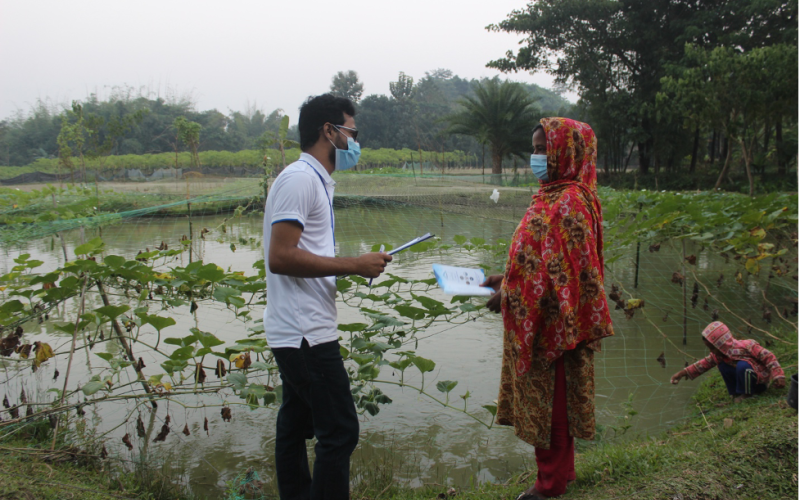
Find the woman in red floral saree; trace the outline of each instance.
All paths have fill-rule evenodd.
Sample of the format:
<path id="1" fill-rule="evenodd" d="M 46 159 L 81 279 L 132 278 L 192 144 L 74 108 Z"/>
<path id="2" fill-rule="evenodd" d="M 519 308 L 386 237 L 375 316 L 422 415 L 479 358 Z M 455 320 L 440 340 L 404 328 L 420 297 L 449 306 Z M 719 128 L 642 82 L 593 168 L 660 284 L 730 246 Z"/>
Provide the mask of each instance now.
<path id="1" fill-rule="evenodd" d="M 546 153 L 546 174 L 539 172 L 541 187 L 514 233 L 504 275 L 490 276 L 484 284 L 497 292 L 489 301 L 489 309 L 502 313 L 504 328 L 504 346 L 497 416 L 497 424 L 513 426 L 516 436 L 535 447 L 538 474 L 536 484 L 518 497 L 522 500 L 555 497 L 564 493 L 568 482 L 575 479 L 574 462 L 574 438 L 593 440 L 595 432 L 593 353 L 600 350 L 600 339 L 614 334 L 604 289 L 602 216 L 596 185 L 596 137 L 589 125 L 566 118 L 544 118 L 534 130 L 533 140 L 534 152 Z"/>

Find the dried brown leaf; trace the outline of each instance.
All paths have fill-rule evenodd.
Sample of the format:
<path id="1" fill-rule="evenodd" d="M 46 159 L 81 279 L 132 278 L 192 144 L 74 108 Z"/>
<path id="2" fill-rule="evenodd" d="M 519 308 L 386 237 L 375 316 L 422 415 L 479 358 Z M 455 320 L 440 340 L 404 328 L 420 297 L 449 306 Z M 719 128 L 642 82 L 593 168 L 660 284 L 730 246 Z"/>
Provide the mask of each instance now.
<path id="1" fill-rule="evenodd" d="M 166 438 L 170 431 L 169 425 L 165 424 L 163 424 L 161 430 L 157 436 L 154 440 L 154 442 L 164 442 Z"/>
<path id="2" fill-rule="evenodd" d="M 195 378 L 195 382 L 198 383 L 203 384 L 206 378 L 206 374 L 204 369 L 202 363 L 197 363 L 196 368 Z"/>
<path id="3" fill-rule="evenodd" d="M 144 438 L 146 435 L 145 429 L 141 416 L 138 416 L 136 426 L 137 434 L 139 438 Z"/>
<path id="4" fill-rule="evenodd" d="M 217 362 L 215 372 L 215 376 L 218 378 L 222 379 L 226 374 L 226 369 L 224 361 L 222 359 L 218 359 Z"/>
<path id="5" fill-rule="evenodd" d="M 188 436 L 191 434 L 189 429 L 188 427 L 188 423 L 187 423 L 182 431 L 184 435 Z"/>
<path id="6" fill-rule="evenodd" d="M 128 449 L 128 450 L 132 450 L 133 448 L 133 446 L 130 440 L 130 437 L 128 433 L 126 433 L 122 439 L 122 441 Z"/>

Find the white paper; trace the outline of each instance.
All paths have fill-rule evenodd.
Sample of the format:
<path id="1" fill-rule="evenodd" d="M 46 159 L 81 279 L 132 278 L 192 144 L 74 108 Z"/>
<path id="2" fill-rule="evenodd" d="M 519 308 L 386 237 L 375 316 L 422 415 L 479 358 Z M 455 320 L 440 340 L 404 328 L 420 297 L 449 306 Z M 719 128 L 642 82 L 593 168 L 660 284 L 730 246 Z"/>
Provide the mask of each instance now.
<path id="1" fill-rule="evenodd" d="M 452 295 L 479 296 L 491 296 L 496 292 L 491 288 L 478 286 L 485 281 L 485 276 L 482 269 L 477 269 L 449 266 L 438 264 L 433 264 L 433 270 L 438 283 L 445 294 Z"/>

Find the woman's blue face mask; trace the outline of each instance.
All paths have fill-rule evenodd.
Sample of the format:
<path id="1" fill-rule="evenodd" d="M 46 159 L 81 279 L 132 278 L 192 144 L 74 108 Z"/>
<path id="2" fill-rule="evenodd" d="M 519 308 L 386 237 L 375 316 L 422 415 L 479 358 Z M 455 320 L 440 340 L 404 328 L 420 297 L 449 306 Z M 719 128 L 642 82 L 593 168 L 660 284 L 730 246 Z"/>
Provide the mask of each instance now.
<path id="1" fill-rule="evenodd" d="M 547 165 L 547 155 L 539 154 L 532 154 L 530 161 L 530 166 L 533 173 L 539 180 L 541 182 L 548 182 Z"/>
<path id="2" fill-rule="evenodd" d="M 343 171 L 353 168 L 358 163 L 361 152 L 359 143 L 352 138 L 347 136 L 337 128 L 337 130 L 347 138 L 348 149 L 338 149 L 333 141 L 330 141 L 336 150 L 335 153 L 335 171 Z"/>

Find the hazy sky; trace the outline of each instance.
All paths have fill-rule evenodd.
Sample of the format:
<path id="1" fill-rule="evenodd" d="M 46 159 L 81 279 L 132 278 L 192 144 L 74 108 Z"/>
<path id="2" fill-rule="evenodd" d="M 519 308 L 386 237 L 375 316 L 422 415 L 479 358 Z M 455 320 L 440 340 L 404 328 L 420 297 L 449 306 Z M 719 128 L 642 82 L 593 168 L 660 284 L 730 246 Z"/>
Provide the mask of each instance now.
<path id="1" fill-rule="evenodd" d="M 467 78 L 492 77 L 500 72 L 485 67 L 486 63 L 517 47 L 520 36 L 486 32 L 485 25 L 501 21 L 514 9 L 524 7 L 526 0 L 421 0 L 387 1 L 382 0 L 182 1 L 0 0 L 0 119 L 20 109 L 26 112 L 37 99 L 49 98 L 58 104 L 84 98 L 93 91 L 106 98 L 113 86 L 144 87 L 159 93 L 191 94 L 200 110 L 216 108 L 224 113 L 254 104 L 268 113 L 282 107 L 295 121 L 298 107 L 307 96 L 325 92 L 337 70 L 356 70 L 365 86 L 364 95 L 389 93 L 389 84 L 402 71 L 418 80 L 427 71 L 441 67 Z M 521 73 L 510 78 L 550 87 L 553 81 L 549 75 Z"/>

